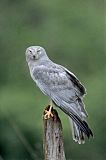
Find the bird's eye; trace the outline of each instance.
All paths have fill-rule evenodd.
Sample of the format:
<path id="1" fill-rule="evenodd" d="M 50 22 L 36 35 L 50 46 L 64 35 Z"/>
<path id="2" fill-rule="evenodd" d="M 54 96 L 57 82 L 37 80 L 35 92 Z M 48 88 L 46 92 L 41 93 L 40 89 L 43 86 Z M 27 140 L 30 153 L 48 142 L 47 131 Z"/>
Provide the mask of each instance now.
<path id="1" fill-rule="evenodd" d="M 32 54 L 32 50 L 29 50 L 29 53 Z"/>
<path id="2" fill-rule="evenodd" d="M 37 53 L 40 53 L 41 50 L 39 49 L 38 48 Z"/>

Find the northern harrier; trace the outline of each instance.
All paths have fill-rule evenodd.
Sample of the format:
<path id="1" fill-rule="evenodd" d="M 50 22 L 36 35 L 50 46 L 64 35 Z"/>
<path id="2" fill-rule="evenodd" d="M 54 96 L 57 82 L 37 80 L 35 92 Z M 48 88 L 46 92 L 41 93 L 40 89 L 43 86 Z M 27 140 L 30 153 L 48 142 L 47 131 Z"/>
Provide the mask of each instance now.
<path id="1" fill-rule="evenodd" d="M 90 136 L 94 136 L 86 121 L 87 113 L 84 106 L 83 99 L 84 94 L 85 96 L 86 91 L 84 87 L 78 79 L 74 74 L 64 67 L 55 63 L 52 62 L 47 55 L 45 49 L 39 46 L 32 46 L 26 49 L 26 60 L 28 64 L 31 76 L 34 81 L 43 93 L 49 97 L 50 97 L 51 101 L 65 113 L 68 115 L 72 123 L 73 139 L 80 144 L 84 143 L 85 135 L 89 138 Z M 50 103 L 50 107 L 48 112 L 46 109 L 44 118 L 47 119 L 54 115 L 51 111 L 52 107 L 52 103 Z"/>

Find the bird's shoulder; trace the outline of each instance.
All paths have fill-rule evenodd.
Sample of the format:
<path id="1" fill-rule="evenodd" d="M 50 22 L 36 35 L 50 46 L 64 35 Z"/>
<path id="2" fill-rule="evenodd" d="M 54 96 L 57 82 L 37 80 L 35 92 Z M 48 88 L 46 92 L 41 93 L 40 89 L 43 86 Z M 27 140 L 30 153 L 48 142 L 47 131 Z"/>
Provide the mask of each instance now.
<path id="1" fill-rule="evenodd" d="M 82 96 L 86 94 L 86 88 L 84 86 L 76 76 L 70 71 L 66 68 L 62 66 L 65 71 L 67 75 L 67 76 L 73 84 L 76 91 L 78 91 L 80 96 Z"/>
<path id="2" fill-rule="evenodd" d="M 51 61 L 47 62 L 49 63 L 45 63 L 35 67 L 33 73 L 34 77 L 41 80 L 47 84 L 48 84 L 57 88 L 58 87 L 62 85 L 63 87 L 64 85 L 64 87 L 69 89 L 74 88 L 74 89 L 78 94 L 79 95 L 81 96 L 85 94 L 86 93 L 86 89 L 85 88 L 81 83 L 77 77 L 70 71 L 66 68 L 61 65 L 54 63 Z"/>
<path id="3" fill-rule="evenodd" d="M 64 74 L 65 74 L 65 70 L 64 72 L 63 68 L 59 67 L 61 66 L 52 62 L 46 62 L 48 63 L 43 63 L 35 67 L 34 67 L 32 72 L 35 74 L 46 74 L 50 76 L 51 75 L 58 75 L 58 76 L 63 73 Z"/>

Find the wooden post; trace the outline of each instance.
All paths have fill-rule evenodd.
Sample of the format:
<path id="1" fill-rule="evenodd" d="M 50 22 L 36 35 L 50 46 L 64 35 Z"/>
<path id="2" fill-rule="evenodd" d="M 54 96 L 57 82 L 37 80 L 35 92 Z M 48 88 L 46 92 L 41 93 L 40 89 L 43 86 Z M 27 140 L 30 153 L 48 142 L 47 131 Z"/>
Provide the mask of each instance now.
<path id="1" fill-rule="evenodd" d="M 53 115 L 53 117 L 50 117 L 52 118 L 46 120 L 44 119 L 43 118 L 44 124 L 44 150 L 45 160 L 66 160 L 65 158 L 64 147 L 63 142 L 62 129 L 62 125 L 59 117 L 57 111 L 53 109 L 52 111 Z"/>

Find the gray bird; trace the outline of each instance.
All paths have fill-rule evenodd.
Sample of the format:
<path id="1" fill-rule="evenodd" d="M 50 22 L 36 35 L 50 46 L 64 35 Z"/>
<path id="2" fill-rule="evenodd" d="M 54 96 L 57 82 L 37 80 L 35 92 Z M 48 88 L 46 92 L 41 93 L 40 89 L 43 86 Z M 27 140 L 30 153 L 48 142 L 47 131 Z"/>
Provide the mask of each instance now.
<path id="1" fill-rule="evenodd" d="M 30 72 L 30 74 L 32 78 L 36 84 L 44 94 L 50 97 L 51 101 L 65 113 L 68 115 L 72 125 L 72 129 L 73 139 L 80 144 L 84 142 L 85 138 L 85 134 L 89 139 L 90 136 L 94 136 L 86 121 L 85 120 L 88 115 L 85 109 L 83 101 L 83 97 L 86 93 L 86 91 L 84 87 L 78 79 L 74 74 L 64 67 L 55 63 L 52 62 L 47 55 L 45 50 L 43 47 L 37 46 L 32 46 L 26 49 L 26 60 L 28 64 Z M 44 117 L 46 119 L 53 117 L 52 108 L 52 103 L 50 103 L 50 107 L 48 112 L 46 109 Z"/>

